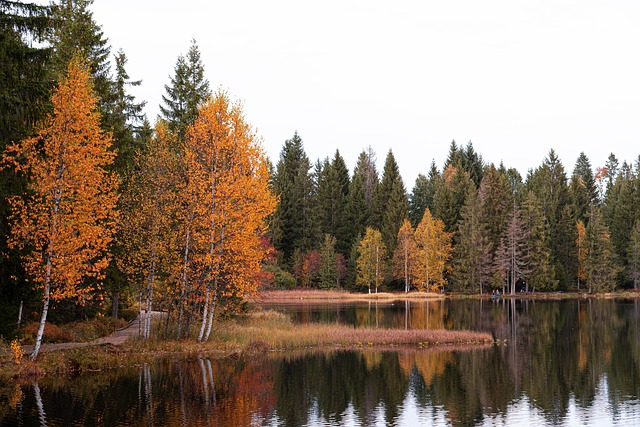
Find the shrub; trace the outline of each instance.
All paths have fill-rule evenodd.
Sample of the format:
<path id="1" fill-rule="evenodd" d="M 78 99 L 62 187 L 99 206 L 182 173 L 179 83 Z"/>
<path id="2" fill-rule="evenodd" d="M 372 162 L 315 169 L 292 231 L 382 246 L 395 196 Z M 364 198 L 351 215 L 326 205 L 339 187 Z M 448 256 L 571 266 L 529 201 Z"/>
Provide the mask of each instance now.
<path id="1" fill-rule="evenodd" d="M 54 324 L 49 322 L 47 322 L 44 329 L 43 340 L 44 343 L 52 343 L 73 342 L 76 338 L 72 331 L 66 328 L 61 328 Z M 39 326 L 39 322 L 31 322 L 22 327 L 19 333 L 23 344 L 35 344 L 36 339 Z"/>
<path id="2" fill-rule="evenodd" d="M 265 271 L 272 273 L 274 277 L 273 283 L 274 289 L 281 290 L 287 290 L 294 289 L 296 285 L 296 280 L 292 274 L 275 265 L 270 265 L 268 264 L 263 267 Z"/>

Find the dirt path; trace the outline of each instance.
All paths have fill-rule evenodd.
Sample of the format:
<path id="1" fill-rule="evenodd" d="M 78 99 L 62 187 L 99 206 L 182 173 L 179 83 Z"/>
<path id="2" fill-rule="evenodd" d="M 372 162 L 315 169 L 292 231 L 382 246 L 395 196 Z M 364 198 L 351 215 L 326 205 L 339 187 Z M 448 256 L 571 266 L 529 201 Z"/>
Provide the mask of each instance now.
<path id="1" fill-rule="evenodd" d="M 125 328 L 118 330 L 107 336 L 88 342 L 79 342 L 57 343 L 53 344 L 43 343 L 40 348 L 40 353 L 47 352 L 85 347 L 108 344 L 118 346 L 123 344 L 130 338 L 139 335 L 141 328 L 141 320 L 139 315 L 138 317 L 130 322 Z M 163 318 L 168 314 L 164 312 L 151 311 L 152 321 Z M 33 350 L 35 345 L 23 346 L 24 351 L 29 355 Z"/>

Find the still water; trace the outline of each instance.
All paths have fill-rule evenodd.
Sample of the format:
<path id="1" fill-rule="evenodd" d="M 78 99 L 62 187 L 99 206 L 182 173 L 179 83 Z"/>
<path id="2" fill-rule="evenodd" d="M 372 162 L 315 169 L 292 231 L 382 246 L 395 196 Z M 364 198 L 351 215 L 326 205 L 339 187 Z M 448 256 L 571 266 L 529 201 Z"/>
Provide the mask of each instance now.
<path id="1" fill-rule="evenodd" d="M 45 378 L 38 385 L 14 386 L 0 385 L 0 425 L 193 426 L 289 426 L 540 425 L 640 425 L 640 302 L 635 300 L 502 301 L 450 300 L 425 302 L 366 303 L 274 306 L 291 314 L 295 322 L 331 322 L 382 327 L 472 329 L 487 331 L 506 344 L 470 351 L 404 349 L 400 351 L 343 351 L 292 353 L 272 353 L 252 358 L 233 360 L 197 359 L 189 362 L 166 359 L 142 367 L 68 378 Z"/>

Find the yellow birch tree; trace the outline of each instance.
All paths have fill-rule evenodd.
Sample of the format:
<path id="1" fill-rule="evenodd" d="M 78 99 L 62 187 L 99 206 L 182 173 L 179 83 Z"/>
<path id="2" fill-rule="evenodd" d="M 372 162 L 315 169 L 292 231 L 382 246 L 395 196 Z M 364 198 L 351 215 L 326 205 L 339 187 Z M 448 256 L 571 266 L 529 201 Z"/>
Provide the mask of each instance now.
<path id="1" fill-rule="evenodd" d="M 109 261 L 107 246 L 114 235 L 117 179 L 107 168 L 113 163 L 114 153 L 110 152 L 111 136 L 100 130 L 100 116 L 97 110 L 97 98 L 94 93 L 86 63 L 75 58 L 69 65 L 65 79 L 59 84 L 52 97 L 53 111 L 40 127 L 38 135 L 8 147 L 3 163 L 12 163 L 16 171 L 25 173 L 29 179 L 29 196 L 10 199 L 12 211 L 10 245 L 26 251 L 23 261 L 24 267 L 31 281 L 43 291 L 43 310 L 31 360 L 36 358 L 40 348 L 50 301 L 76 297 L 81 304 L 99 285 Z"/>

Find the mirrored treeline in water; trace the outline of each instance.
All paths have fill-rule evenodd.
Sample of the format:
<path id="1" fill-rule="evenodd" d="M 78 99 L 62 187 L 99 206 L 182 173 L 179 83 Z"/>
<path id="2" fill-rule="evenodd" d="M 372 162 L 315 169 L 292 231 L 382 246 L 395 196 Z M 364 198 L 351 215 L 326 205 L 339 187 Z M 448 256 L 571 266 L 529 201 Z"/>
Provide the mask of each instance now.
<path id="1" fill-rule="evenodd" d="M 134 425 L 138 426 L 351 425 L 386 425 L 407 426 L 419 424 L 450 425 L 640 425 L 640 306 L 637 301 L 589 300 L 556 301 L 508 300 L 494 302 L 473 300 L 397 303 L 379 306 L 372 316 L 368 303 L 344 306 L 338 317 L 323 313 L 327 320 L 346 319 L 353 325 L 376 321 L 382 327 L 392 326 L 466 328 L 491 331 L 502 342 L 486 350 L 450 351 L 443 347 L 428 350 L 404 349 L 397 351 L 345 351 L 279 352 L 242 358 L 217 360 L 203 358 L 190 361 L 163 359 L 145 366 L 77 376 L 71 379 L 45 378 L 38 384 L 24 386 L 0 385 L 0 425 Z M 287 308 L 297 320 L 307 316 L 309 305 Z M 336 313 L 335 305 L 326 308 Z"/>

